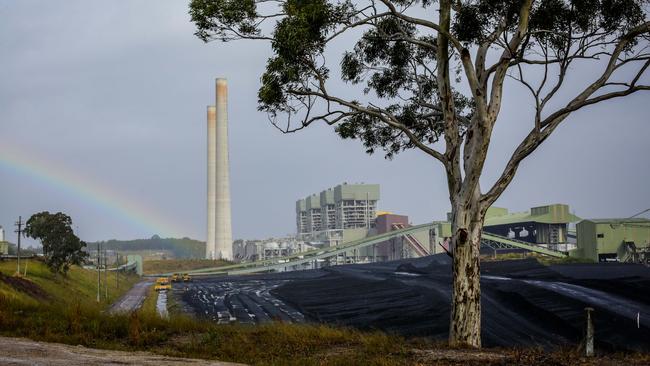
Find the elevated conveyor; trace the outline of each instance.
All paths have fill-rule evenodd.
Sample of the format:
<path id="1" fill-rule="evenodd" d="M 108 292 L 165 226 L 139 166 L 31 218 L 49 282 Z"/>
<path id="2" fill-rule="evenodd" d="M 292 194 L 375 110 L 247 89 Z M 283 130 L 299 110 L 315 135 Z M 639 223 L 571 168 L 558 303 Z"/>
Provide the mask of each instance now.
<path id="1" fill-rule="evenodd" d="M 433 229 L 439 223 L 433 222 L 409 227 L 350 242 L 337 246 L 298 253 L 288 256 L 247 263 L 189 271 L 193 275 L 230 275 L 272 271 L 279 270 L 290 270 L 315 261 L 333 257 L 346 252 L 380 243 L 393 238 L 410 235 L 421 231 Z M 484 232 L 482 236 L 482 245 L 494 248 L 513 248 L 522 249 L 558 258 L 566 257 L 567 253 L 550 249 L 537 245 Z"/>

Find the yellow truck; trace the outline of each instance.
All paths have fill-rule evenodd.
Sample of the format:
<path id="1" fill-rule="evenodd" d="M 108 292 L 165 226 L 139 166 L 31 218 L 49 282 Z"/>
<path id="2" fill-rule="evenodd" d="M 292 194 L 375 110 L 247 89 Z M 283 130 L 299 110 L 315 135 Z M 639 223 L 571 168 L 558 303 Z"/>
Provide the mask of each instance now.
<path id="1" fill-rule="evenodd" d="M 184 282 L 191 282 L 192 280 L 191 276 L 189 274 L 185 273 L 182 278 Z"/>
<path id="2" fill-rule="evenodd" d="M 178 273 L 174 273 L 171 278 L 171 281 L 174 282 L 179 282 L 181 279 L 181 275 Z"/>
<path id="3" fill-rule="evenodd" d="M 155 291 L 170 290 L 171 290 L 172 287 L 168 278 L 166 277 L 161 277 L 156 280 L 155 288 L 154 286 Z"/>

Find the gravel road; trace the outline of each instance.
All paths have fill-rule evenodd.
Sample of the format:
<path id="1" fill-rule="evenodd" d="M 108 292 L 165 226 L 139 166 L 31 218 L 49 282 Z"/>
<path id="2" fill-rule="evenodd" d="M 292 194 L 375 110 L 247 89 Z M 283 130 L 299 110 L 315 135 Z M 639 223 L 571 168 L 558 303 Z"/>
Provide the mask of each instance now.
<path id="1" fill-rule="evenodd" d="M 17 338 L 0 337 L 0 365 L 50 365 L 55 366 L 59 365 L 66 366 L 89 365 L 135 365 L 168 366 L 193 365 L 230 366 L 243 365 L 232 363 L 161 356 L 145 352 L 127 352 L 93 349 L 80 346 L 73 346 L 55 343 L 37 342 L 25 339 Z"/>
<path id="2" fill-rule="evenodd" d="M 146 297 L 150 286 L 154 283 L 152 279 L 145 279 L 138 283 L 133 286 L 125 295 L 113 304 L 109 310 L 109 313 L 126 313 L 134 311 L 140 308 Z"/>

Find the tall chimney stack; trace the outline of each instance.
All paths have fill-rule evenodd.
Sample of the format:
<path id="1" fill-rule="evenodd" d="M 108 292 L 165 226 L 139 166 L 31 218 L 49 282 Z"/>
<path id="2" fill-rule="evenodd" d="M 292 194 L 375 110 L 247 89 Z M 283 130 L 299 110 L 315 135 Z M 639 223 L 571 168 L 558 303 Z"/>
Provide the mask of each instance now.
<path id="1" fill-rule="evenodd" d="M 208 187 L 207 191 L 208 197 L 208 231 L 206 249 L 206 258 L 211 259 L 232 259 L 231 200 L 230 196 L 229 175 L 228 127 L 227 106 L 227 80 L 219 78 L 216 81 L 216 106 L 208 106 Z"/>

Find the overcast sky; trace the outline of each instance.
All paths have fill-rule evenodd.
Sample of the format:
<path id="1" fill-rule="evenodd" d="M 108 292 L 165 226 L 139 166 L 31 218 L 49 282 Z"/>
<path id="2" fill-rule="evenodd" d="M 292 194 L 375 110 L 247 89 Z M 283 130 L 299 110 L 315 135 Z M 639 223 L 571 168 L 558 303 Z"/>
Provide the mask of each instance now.
<path id="1" fill-rule="evenodd" d="M 443 168 L 422 153 L 410 150 L 389 161 L 380 154 L 368 156 L 359 142 L 339 140 L 330 127 L 316 126 L 292 135 L 283 135 L 270 125 L 265 114 L 256 111 L 259 79 L 271 50 L 264 43 L 203 43 L 194 36 L 185 1 L 62 1 L 0 0 L 0 225 L 9 229 L 20 214 L 25 217 L 42 210 L 67 212 L 84 240 L 148 238 L 154 234 L 184 236 L 206 240 L 206 193 L 205 108 L 214 102 L 214 77 L 227 77 L 230 89 L 229 110 L 233 233 L 236 238 L 262 238 L 295 232 L 295 200 L 343 182 L 365 182 L 381 184 L 380 209 L 408 215 L 415 224 L 444 217 L 449 207 Z M 497 205 L 517 211 L 548 203 L 566 203 L 580 217 L 625 217 L 650 207 L 649 117 L 650 94 L 638 94 L 629 98 L 598 105 L 574 114 L 524 165 Z M 530 129 L 530 101 L 519 88 L 507 88 L 504 107 L 493 138 L 483 186 L 494 180 L 521 137 Z M 589 70 L 581 70 L 568 82 L 567 95 L 589 76 Z M 15 234 L 9 232 L 8 239 L 15 242 Z M 344 91 L 345 84 L 333 83 Z"/>

